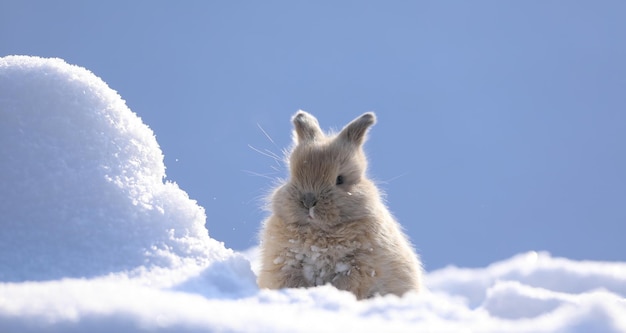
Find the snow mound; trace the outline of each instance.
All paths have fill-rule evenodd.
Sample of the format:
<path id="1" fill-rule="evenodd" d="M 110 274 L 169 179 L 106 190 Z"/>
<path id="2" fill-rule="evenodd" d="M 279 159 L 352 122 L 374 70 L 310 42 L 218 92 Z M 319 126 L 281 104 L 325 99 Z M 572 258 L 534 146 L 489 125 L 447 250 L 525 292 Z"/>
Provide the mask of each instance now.
<path id="1" fill-rule="evenodd" d="M 0 221 L 3 231 L 0 235 L 0 281 L 46 280 L 67 277 L 91 277 L 115 272 L 154 267 L 176 267 L 189 260 L 201 264 L 229 258 L 232 254 L 207 235 L 204 210 L 174 183 L 164 182 L 165 170 L 162 153 L 151 130 L 126 105 L 119 95 L 88 70 L 67 64 L 62 60 L 20 56 L 0 57 L 0 184 Z"/>
<path id="2" fill-rule="evenodd" d="M 341 332 L 353 331 L 376 332 L 626 332 L 626 294 L 603 287 L 605 281 L 624 281 L 626 277 L 626 263 L 574 262 L 540 253 L 542 264 L 530 263 L 520 259 L 538 256 L 536 252 L 530 252 L 484 268 L 470 269 L 448 268 L 426 274 L 426 282 L 432 289 L 420 294 L 409 294 L 402 298 L 387 296 L 358 302 L 352 294 L 327 286 L 308 289 L 290 289 L 278 291 L 250 290 L 244 294 L 236 292 L 241 279 L 236 277 L 230 284 L 236 288 L 218 295 L 200 293 L 197 286 L 211 286 L 216 280 L 202 281 L 202 272 L 196 285 L 188 289 L 153 286 L 127 277 L 113 275 L 100 278 L 0 284 L 0 331 L 39 332 L 135 332 L 139 331 L 162 332 Z M 582 278 L 590 289 L 583 292 L 562 292 L 526 284 L 522 281 L 539 273 L 546 282 L 560 277 L 572 285 Z M 503 267 L 528 272 L 527 276 L 509 275 L 510 270 L 499 270 Z M 476 292 L 482 295 L 480 303 L 475 307 L 468 304 Z M 586 267 L 591 277 L 582 277 L 575 270 Z M 185 271 L 175 271 L 173 275 L 187 275 Z M 207 269 L 212 274 L 217 270 Z"/>
<path id="3" fill-rule="evenodd" d="M 619 314 L 626 310 L 626 263 L 581 261 L 574 261 L 563 258 L 555 258 L 544 252 L 531 251 L 514 257 L 505 261 L 495 263 L 485 268 L 472 269 L 449 267 L 428 274 L 428 284 L 432 292 L 452 295 L 468 308 L 478 313 L 483 312 L 488 314 L 491 325 L 501 325 L 505 323 L 511 327 L 505 331 L 540 332 L 621 332 L 626 330 L 626 320 Z M 493 331 L 497 331 L 497 326 L 493 326 Z"/>
<path id="4" fill-rule="evenodd" d="M 258 248 L 242 254 L 234 253 L 207 235 L 204 211 L 175 184 L 165 181 L 163 156 L 151 130 L 127 108 L 123 100 L 101 80 L 88 71 L 58 59 L 14 56 L 0 58 L 0 183 L 0 318 L 0 332 L 349 332 L 626 332 L 626 263 L 577 261 L 551 257 L 548 253 L 528 252 L 481 269 L 450 267 L 425 274 L 427 291 L 402 297 L 388 296 L 358 302 L 352 294 L 327 286 L 308 289 L 258 290 L 250 263 L 257 270 Z"/>
<path id="5" fill-rule="evenodd" d="M 514 290 L 532 293 L 532 290 L 548 290 L 562 294 L 580 294 L 600 290 L 605 290 L 626 297 L 626 263 L 614 263 L 574 261 L 563 258 L 553 258 L 547 252 L 531 252 L 518 255 L 506 261 L 495 263 L 484 269 L 466 269 L 454 267 L 449 267 L 429 274 L 429 285 L 431 289 L 436 290 L 444 288 L 449 292 L 464 295 L 470 307 L 475 307 L 486 302 L 493 303 L 487 307 L 495 307 L 494 300 L 504 293 Z M 514 285 L 506 281 L 516 281 Z"/>

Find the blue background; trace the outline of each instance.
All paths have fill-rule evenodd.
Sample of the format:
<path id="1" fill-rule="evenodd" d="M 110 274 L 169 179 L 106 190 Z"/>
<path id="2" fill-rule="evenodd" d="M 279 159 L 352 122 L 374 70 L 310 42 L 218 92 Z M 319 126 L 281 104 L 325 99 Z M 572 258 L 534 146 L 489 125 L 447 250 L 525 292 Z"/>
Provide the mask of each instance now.
<path id="1" fill-rule="evenodd" d="M 89 69 L 105 80 L 154 131 L 164 153 L 168 179 L 176 182 L 206 209 L 209 234 L 234 249 L 242 250 L 257 244 L 257 232 L 266 213 L 262 210 L 263 198 L 277 177 L 286 176 L 285 166 L 249 147 L 279 154 L 291 144 L 291 115 L 301 108 L 316 115 L 324 129 L 339 128 L 365 111 L 375 111 L 379 119 L 366 146 L 370 159 L 370 174 L 387 194 L 388 204 L 414 243 L 429 271 L 446 265 L 479 266 L 528 250 L 542 250 L 575 259 L 626 260 L 626 34 L 626 1 L 493 1 L 184 1 L 3 1 L 0 12 L 0 56 L 18 54 L 57 57 Z"/>

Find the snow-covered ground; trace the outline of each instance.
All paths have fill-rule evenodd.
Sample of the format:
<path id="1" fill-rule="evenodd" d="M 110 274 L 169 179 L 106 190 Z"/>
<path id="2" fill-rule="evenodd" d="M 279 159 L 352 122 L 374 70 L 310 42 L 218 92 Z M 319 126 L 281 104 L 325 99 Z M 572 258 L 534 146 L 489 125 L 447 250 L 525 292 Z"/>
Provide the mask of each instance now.
<path id="1" fill-rule="evenodd" d="M 0 275 L 0 332 L 343 332 L 360 330 L 366 332 L 626 332 L 626 263 L 577 261 L 552 257 L 547 253 L 527 252 L 483 268 L 471 269 L 452 267 L 426 273 L 428 291 L 399 298 L 391 296 L 357 302 L 351 294 L 328 287 L 274 291 L 258 290 L 255 283 L 256 250 L 236 254 L 208 235 L 204 210 L 174 183 L 166 181 L 162 153 L 151 130 L 125 104 L 121 97 L 91 72 L 58 59 L 12 56 L 0 58 Z"/>

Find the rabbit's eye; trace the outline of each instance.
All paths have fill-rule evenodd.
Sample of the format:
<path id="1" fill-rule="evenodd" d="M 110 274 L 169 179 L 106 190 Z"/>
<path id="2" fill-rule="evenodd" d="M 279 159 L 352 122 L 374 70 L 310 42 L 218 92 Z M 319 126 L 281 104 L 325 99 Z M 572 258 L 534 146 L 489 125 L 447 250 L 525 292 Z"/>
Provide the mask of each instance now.
<path id="1" fill-rule="evenodd" d="M 337 175 L 336 181 L 336 185 L 340 185 L 344 183 L 344 179 L 343 175 L 339 175 L 338 177 Z"/>

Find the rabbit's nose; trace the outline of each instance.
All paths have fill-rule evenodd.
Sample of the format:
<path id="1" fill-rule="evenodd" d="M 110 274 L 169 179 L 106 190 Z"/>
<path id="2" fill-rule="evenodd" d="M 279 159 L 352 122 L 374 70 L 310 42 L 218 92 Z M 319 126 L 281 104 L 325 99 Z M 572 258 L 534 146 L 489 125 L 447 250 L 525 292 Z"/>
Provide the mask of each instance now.
<path id="1" fill-rule="evenodd" d="M 310 192 L 306 193 L 302 196 L 302 203 L 304 206 L 304 207 L 309 209 L 315 206 L 317 202 L 316 198 L 314 194 Z"/>

